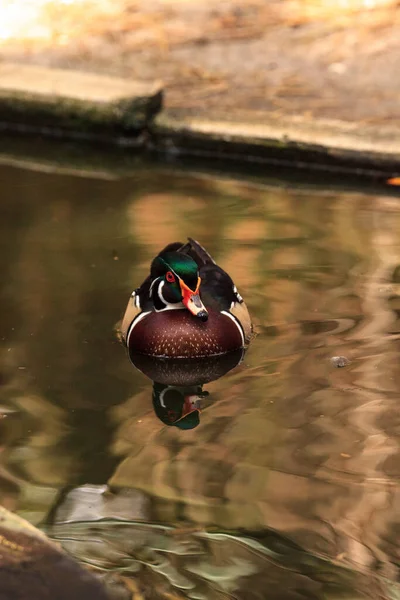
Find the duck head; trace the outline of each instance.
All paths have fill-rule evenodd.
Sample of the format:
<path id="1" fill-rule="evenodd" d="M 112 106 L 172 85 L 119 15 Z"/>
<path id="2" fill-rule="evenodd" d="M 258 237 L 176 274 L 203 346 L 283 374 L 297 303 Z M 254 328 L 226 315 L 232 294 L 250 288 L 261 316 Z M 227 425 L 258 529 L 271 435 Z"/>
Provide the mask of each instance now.
<path id="1" fill-rule="evenodd" d="M 156 414 L 163 423 L 169 426 L 175 426 L 183 430 L 192 429 L 198 426 L 200 422 L 200 407 L 201 399 L 208 396 L 208 392 L 202 390 L 202 386 L 195 386 L 185 387 L 164 385 L 155 382 L 153 385 L 153 406 Z"/>
<path id="2" fill-rule="evenodd" d="M 203 321 L 207 321 L 208 317 L 208 313 L 200 297 L 200 288 L 201 280 L 196 262 L 188 256 L 175 252 L 168 252 L 155 258 L 152 263 L 151 268 L 151 273 L 153 280 L 151 291 L 156 309 L 171 308 L 179 308 L 181 304 L 194 315 Z"/>

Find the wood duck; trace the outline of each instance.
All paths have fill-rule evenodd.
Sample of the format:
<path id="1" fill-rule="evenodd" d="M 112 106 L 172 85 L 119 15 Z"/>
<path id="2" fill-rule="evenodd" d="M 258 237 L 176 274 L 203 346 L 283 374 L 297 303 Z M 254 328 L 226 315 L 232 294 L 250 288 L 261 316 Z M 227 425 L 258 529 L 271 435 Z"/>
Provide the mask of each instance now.
<path id="1" fill-rule="evenodd" d="M 178 242 L 167 245 L 152 261 L 150 273 L 140 287 L 134 290 L 128 303 L 121 327 L 121 336 L 129 351 L 150 356 L 170 358 L 196 358 L 220 355 L 247 347 L 251 339 L 252 325 L 248 310 L 230 276 L 218 266 L 205 249 L 195 240 L 189 238 L 186 244 Z"/>
<path id="2" fill-rule="evenodd" d="M 201 400 L 209 395 L 207 391 L 203 391 L 201 386 L 191 386 L 183 387 L 163 385 L 164 384 L 154 383 L 152 397 L 154 410 L 158 418 L 165 424 L 169 426 L 175 426 L 182 430 L 192 429 L 198 426 L 200 422 Z"/>

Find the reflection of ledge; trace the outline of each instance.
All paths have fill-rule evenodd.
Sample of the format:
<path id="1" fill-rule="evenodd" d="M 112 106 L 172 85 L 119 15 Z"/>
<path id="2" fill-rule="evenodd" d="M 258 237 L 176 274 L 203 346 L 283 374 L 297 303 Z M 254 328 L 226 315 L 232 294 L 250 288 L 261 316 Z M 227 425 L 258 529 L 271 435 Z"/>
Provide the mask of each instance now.
<path id="1" fill-rule="evenodd" d="M 292 169 L 355 176 L 366 176 L 380 183 L 400 173 L 400 137 L 396 128 L 299 116 L 284 116 L 278 121 L 269 112 L 229 110 L 228 114 L 199 117 L 183 109 L 177 110 L 166 109 L 161 112 L 163 92 L 160 83 L 134 82 L 130 80 L 84 72 L 33 66 L 2 63 L 0 67 L 0 128 L 25 134 L 40 133 L 42 137 L 64 137 L 112 142 L 123 141 L 124 146 L 149 150 L 168 158 L 218 159 L 241 165 L 275 165 Z"/>

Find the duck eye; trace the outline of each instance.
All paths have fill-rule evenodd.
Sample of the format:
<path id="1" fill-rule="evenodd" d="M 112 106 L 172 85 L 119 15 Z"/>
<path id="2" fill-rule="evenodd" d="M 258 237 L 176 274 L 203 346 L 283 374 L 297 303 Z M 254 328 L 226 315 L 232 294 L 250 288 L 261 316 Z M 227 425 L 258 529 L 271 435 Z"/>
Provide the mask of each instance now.
<path id="1" fill-rule="evenodd" d="M 172 283 L 175 282 L 175 277 L 171 271 L 168 271 L 166 274 L 166 278 L 168 282 Z"/>

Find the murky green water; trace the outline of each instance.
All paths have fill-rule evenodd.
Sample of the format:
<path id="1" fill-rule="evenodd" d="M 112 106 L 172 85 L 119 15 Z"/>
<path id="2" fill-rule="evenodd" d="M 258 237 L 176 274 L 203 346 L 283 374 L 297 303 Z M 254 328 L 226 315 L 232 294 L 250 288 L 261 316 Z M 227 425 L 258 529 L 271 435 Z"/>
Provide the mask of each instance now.
<path id="1" fill-rule="evenodd" d="M 396 198 L 243 182 L 148 168 L 124 177 L 86 173 L 62 174 L 4 166 L 0 166 L 1 195 L 0 426 L 1 444 L 0 503 L 46 530 L 80 561 L 99 568 L 116 599 L 215 599 L 262 600 L 395 598 L 399 564 L 400 434 L 399 390 L 400 288 L 400 200 Z M 152 409 L 152 382 L 132 367 L 114 332 L 132 289 L 141 282 L 155 253 L 168 242 L 189 236 L 197 238 L 233 277 L 249 307 L 258 332 L 242 364 L 221 378 L 203 386 L 210 395 L 204 399 L 200 425 L 189 431 L 163 425 Z M 331 357 L 344 354 L 352 363 L 343 369 L 333 367 Z"/>

